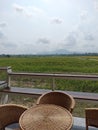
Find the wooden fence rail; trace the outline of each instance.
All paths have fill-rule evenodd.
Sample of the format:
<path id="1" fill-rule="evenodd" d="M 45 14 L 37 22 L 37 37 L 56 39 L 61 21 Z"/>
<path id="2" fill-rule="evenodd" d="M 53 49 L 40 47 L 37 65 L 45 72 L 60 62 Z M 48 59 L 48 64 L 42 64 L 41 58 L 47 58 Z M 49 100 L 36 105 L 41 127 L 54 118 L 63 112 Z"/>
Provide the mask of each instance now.
<path id="1" fill-rule="evenodd" d="M 55 80 L 55 79 L 59 78 L 60 79 L 68 79 L 83 80 L 98 80 L 98 75 L 80 75 L 66 74 L 58 74 L 50 73 L 52 74 L 46 73 L 24 73 L 12 72 L 8 72 L 8 87 L 12 87 L 10 85 L 11 77 L 15 76 L 20 77 L 18 76 L 22 77 L 20 76 L 26 76 L 34 78 L 51 78 L 52 82 L 52 84 L 51 88 L 52 86 L 51 90 L 55 90 L 55 85 L 56 87 Z"/>
<path id="2" fill-rule="evenodd" d="M 48 91 L 55 91 L 55 85 L 56 87 L 55 80 L 56 79 L 68 79 L 83 80 L 98 80 L 98 75 L 85 75 L 87 74 L 83 75 L 67 74 L 47 73 L 20 73 L 11 71 L 11 67 L 7 72 L 7 86 L 9 89 L 0 90 L 0 92 L 11 93 L 25 94 L 32 95 L 40 95 L 45 92 Z M 11 78 L 14 77 L 21 77 L 21 76 L 25 77 L 26 76 L 34 78 L 50 78 L 52 81 L 52 85 L 50 90 L 40 89 L 23 88 L 15 87 L 11 86 L 10 81 L 11 83 Z M 98 94 L 96 93 L 76 92 L 64 91 L 62 92 L 67 92 L 73 96 L 74 98 L 79 99 L 90 100 L 94 100 L 98 101 Z"/>

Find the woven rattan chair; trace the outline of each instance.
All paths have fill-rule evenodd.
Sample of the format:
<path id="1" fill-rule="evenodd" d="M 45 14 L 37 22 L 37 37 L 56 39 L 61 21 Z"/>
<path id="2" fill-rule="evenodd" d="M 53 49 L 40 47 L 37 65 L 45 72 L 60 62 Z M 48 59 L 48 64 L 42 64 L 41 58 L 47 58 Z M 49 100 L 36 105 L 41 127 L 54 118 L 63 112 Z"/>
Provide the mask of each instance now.
<path id="1" fill-rule="evenodd" d="M 88 130 L 89 126 L 97 127 L 98 129 L 98 108 L 87 108 L 86 107 L 85 112 L 86 126 L 86 130 Z"/>
<path id="2" fill-rule="evenodd" d="M 3 104 L 5 105 L 0 105 L 0 130 L 5 130 L 5 127 L 14 123 L 18 123 L 19 121 L 19 119 L 21 115 L 27 108 L 26 107 L 14 104 Z M 18 128 L 17 130 L 19 130 Z"/>
<path id="3" fill-rule="evenodd" d="M 55 91 L 51 91 L 53 92 L 50 92 L 43 94 L 38 98 L 37 103 L 38 104 L 53 104 L 61 106 L 65 108 L 71 112 L 71 114 L 73 110 L 75 105 L 75 101 L 73 97 L 70 95 L 66 93 Z"/>

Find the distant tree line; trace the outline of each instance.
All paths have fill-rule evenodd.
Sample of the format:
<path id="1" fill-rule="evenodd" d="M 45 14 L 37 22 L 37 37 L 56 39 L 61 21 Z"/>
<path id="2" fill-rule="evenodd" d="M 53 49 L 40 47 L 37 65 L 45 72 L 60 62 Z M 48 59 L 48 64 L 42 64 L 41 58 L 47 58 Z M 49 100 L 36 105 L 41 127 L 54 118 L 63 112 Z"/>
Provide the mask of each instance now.
<path id="1" fill-rule="evenodd" d="M 98 53 L 74 53 L 70 54 L 37 54 L 39 55 L 35 54 L 37 55 L 29 54 L 19 54 L 15 55 L 9 54 L 0 54 L 0 57 L 4 57 L 8 58 L 13 57 L 26 57 L 39 56 L 98 56 Z"/>

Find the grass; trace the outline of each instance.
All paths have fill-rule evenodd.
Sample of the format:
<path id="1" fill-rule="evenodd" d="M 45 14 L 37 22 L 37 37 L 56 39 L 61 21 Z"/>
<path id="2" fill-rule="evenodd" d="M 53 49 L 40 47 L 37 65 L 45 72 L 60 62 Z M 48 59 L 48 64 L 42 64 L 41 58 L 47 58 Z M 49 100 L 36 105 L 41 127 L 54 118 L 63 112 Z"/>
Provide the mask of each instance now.
<path id="1" fill-rule="evenodd" d="M 18 57 L 2 58 L 1 56 L 0 61 L 0 66 L 11 66 L 14 71 L 18 71 L 21 72 L 19 71 L 25 72 L 23 71 L 30 72 L 40 72 L 57 73 L 98 73 L 98 57 L 92 56 L 33 56 L 31 57 L 25 57 L 27 58 L 23 57 L 24 58 Z"/>
<path id="2" fill-rule="evenodd" d="M 44 72 L 51 73 L 64 73 L 81 74 L 98 74 L 98 56 L 33 56 L 31 57 L 18 57 L 0 58 L 0 66 L 11 66 L 13 71 L 18 72 L 39 72 L 46 73 Z M 97 81 L 79 80 L 62 80 L 56 79 L 56 89 L 68 90 L 75 91 L 92 92 L 98 92 L 97 85 L 98 87 L 98 83 Z M 42 88 L 49 87 L 48 85 L 44 86 L 36 85 L 36 87 L 40 87 Z M 41 81 L 36 81 L 36 83 L 39 82 Z M 17 84 L 19 85 L 20 84 L 21 86 L 21 83 Z"/>
<path id="3" fill-rule="evenodd" d="M 46 73 L 44 72 L 51 73 L 60 73 L 85 74 L 98 74 L 98 56 L 33 56 L 31 57 L 18 57 L 0 58 L 0 65 L 1 67 L 6 66 L 11 66 L 13 71 L 18 72 L 39 72 Z M 98 81 L 80 80 L 72 80 L 56 79 L 56 89 L 63 90 L 76 91 L 89 92 L 93 92 L 98 93 Z M 84 117 L 85 115 L 85 111 L 84 111 L 86 107 L 98 107 L 98 103 L 96 102 L 86 102 L 78 100 L 76 102 L 76 106 L 73 115 L 76 116 Z M 11 95 L 11 98 L 10 103 L 16 102 L 14 103 L 22 103 L 22 104 L 30 106 L 35 104 L 36 100 L 35 96 L 34 98 L 17 95 Z M 37 79 L 39 80 L 37 80 L 30 79 L 30 81 L 32 80 L 32 82 L 35 86 L 37 88 L 50 88 L 50 83 L 49 85 L 50 79 L 46 80 Z M 20 82 L 17 84 L 21 87 L 23 85 L 23 81 L 22 83 L 20 79 Z M 1 77 L 0 75 L 0 79 L 5 77 L 4 76 L 3 73 Z M 25 83 L 26 79 L 23 79 L 24 83 Z M 28 82 L 29 84 L 29 81 Z M 14 83 L 15 85 L 15 82 Z"/>
<path id="4" fill-rule="evenodd" d="M 87 101 L 83 100 L 78 100 L 77 98 L 75 108 L 73 112 L 73 116 L 78 117 L 85 117 L 85 108 L 93 108 L 91 107 L 95 108 L 98 108 L 98 102 L 96 101 L 89 101 L 85 100 Z"/>

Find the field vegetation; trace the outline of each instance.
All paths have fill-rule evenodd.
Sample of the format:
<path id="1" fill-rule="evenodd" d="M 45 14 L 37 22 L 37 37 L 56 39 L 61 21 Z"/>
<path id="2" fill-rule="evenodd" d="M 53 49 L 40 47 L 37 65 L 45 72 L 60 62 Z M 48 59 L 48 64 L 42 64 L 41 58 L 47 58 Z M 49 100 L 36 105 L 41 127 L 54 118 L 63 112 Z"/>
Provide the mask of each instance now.
<path id="1" fill-rule="evenodd" d="M 98 56 L 33 56 L 31 57 L 7 57 L 0 58 L 0 65 L 1 67 L 6 66 L 11 66 L 13 71 L 16 72 L 30 72 L 53 73 L 57 73 L 82 74 L 98 74 Z M 56 89 L 67 90 L 75 91 L 92 92 L 98 92 L 98 81 L 80 80 L 74 80 L 56 79 Z M 38 86 L 45 89 L 45 87 L 50 88 L 49 85 L 43 86 L 45 85 L 36 85 L 37 88 Z M 41 81 L 37 81 L 36 84 L 39 83 L 41 83 Z"/>
<path id="2" fill-rule="evenodd" d="M 0 67 L 9 66 L 11 66 L 13 72 L 26 72 L 51 73 L 78 74 L 98 74 L 98 56 L 40 56 L 22 57 L 18 57 L 14 56 L 16 57 L 0 57 Z M 98 93 L 98 81 L 80 80 L 76 80 L 56 79 L 56 89 L 63 90 L 75 91 L 90 92 Z M 83 117 L 85 116 L 85 111 L 84 111 L 86 107 L 98 107 L 98 103 L 96 102 L 92 102 L 94 103 L 88 102 L 88 103 L 83 101 L 77 100 L 75 109 L 73 113 L 74 116 L 78 116 Z M 25 105 L 31 106 L 36 100 L 36 98 L 32 99 L 32 97 L 18 95 L 12 94 L 10 102 L 13 103 L 13 102 L 18 103 L 22 103 Z M 50 81 L 50 79 L 46 81 L 38 79 L 35 83 L 34 81 L 35 85 L 36 83 L 35 87 L 40 88 L 45 88 L 50 89 L 49 83 Z M 21 87 L 22 85 L 21 81 L 18 85 Z M 46 82 L 48 83 L 43 83 Z"/>
<path id="3" fill-rule="evenodd" d="M 5 58 L 7 57 L 3 58 L 1 56 L 0 61 L 0 66 L 11 66 L 14 71 L 19 71 L 36 72 L 40 72 L 57 73 L 93 73 L 91 74 L 96 73 L 98 73 L 98 56 L 33 56 L 31 57 L 13 57 Z"/>

